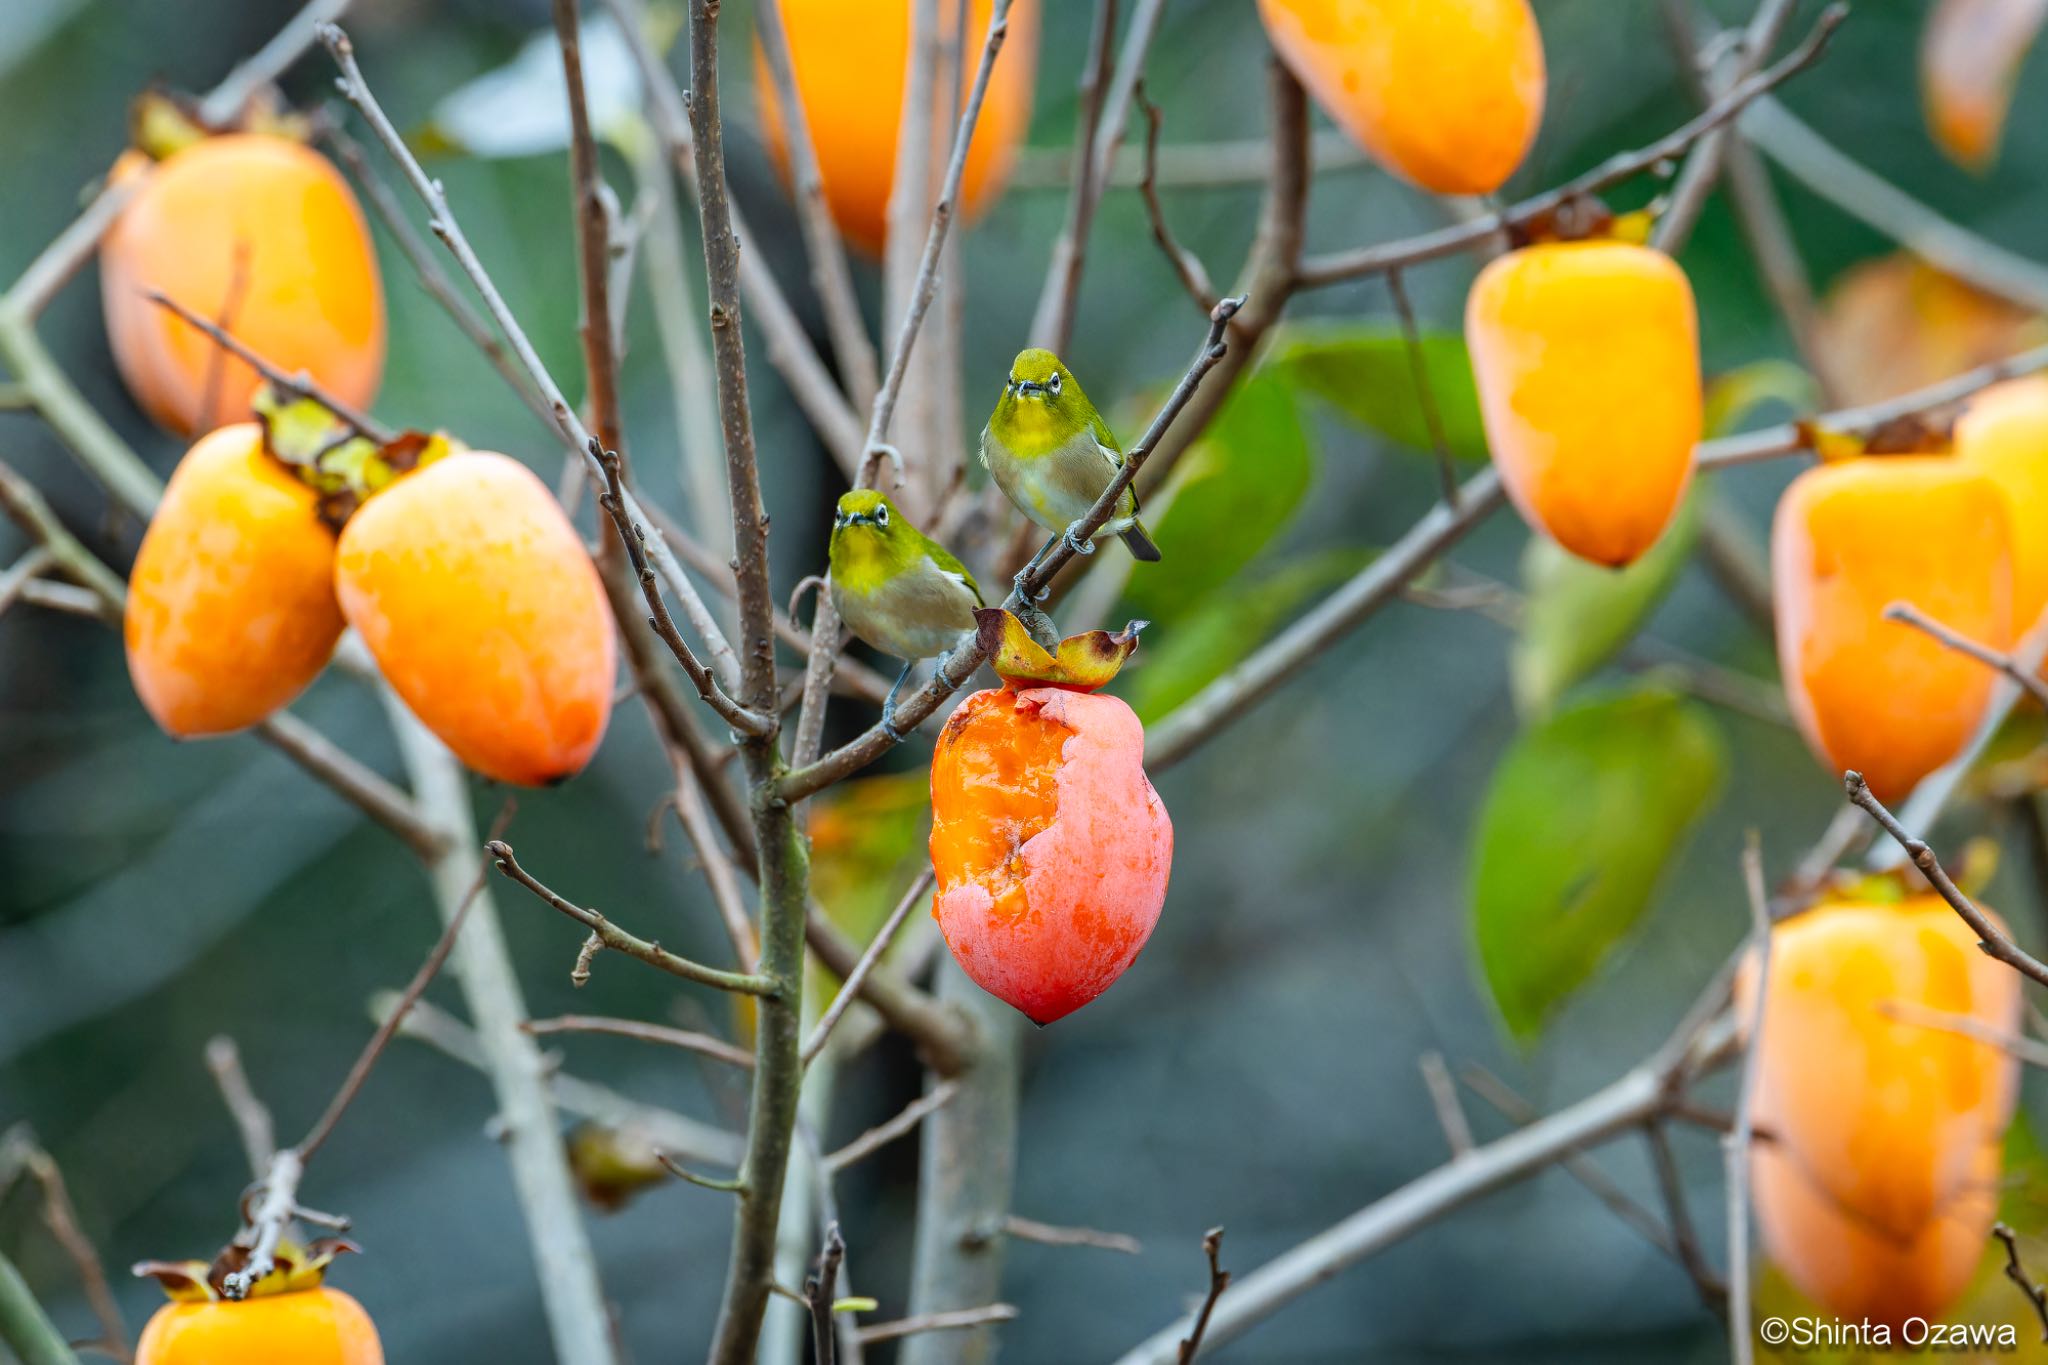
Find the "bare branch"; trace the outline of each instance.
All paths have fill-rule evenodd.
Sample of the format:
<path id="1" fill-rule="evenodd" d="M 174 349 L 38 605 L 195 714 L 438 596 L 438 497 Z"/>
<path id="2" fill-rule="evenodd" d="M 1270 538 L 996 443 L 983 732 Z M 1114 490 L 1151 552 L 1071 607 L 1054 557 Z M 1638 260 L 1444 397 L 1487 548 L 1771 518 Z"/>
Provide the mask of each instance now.
<path id="1" fill-rule="evenodd" d="M 158 290 L 148 290 L 144 296 L 152 303 L 170 312 L 190 326 L 206 335 L 215 345 L 248 364 L 275 388 L 293 399 L 309 399 L 326 408 L 358 433 L 381 444 L 391 441 L 396 434 L 331 393 L 304 371 L 292 374 L 271 363 L 232 335 L 224 324 L 205 317 Z"/>
<path id="2" fill-rule="evenodd" d="M 253 1176 L 261 1177 L 276 1154 L 275 1124 L 270 1111 L 256 1095 L 243 1067 L 239 1051 L 234 1039 L 226 1035 L 217 1035 L 209 1040 L 205 1049 L 205 1060 L 239 1133 Z"/>
<path id="3" fill-rule="evenodd" d="M 858 1336 L 862 1345 L 872 1345 L 933 1332 L 964 1330 L 1013 1320 L 1020 1314 L 1014 1305 L 999 1303 L 977 1308 L 937 1312 L 861 1327 Z"/>
<path id="4" fill-rule="evenodd" d="M 41 1193 L 41 1213 L 45 1225 L 70 1262 L 102 1332 L 101 1350 L 124 1364 L 132 1358 L 131 1340 L 120 1308 L 111 1290 L 98 1252 L 84 1233 L 61 1170 L 24 1123 L 0 1135 L 0 1199 L 4 1199 L 17 1169 L 35 1181 Z M 0 1303 L 0 1341 L 12 1341 L 5 1324 L 4 1303 Z"/>
<path id="5" fill-rule="evenodd" d="M 593 433 L 602 450 L 620 451 L 623 441 L 620 413 L 618 351 L 614 341 L 610 272 L 610 213 L 585 98 L 578 0 L 552 0 L 552 15 L 562 62 L 570 126 L 570 156 L 575 228 L 580 270 L 582 315 L 579 326 L 585 363 L 586 393 Z"/>
<path id="6" fill-rule="evenodd" d="M 1079 109 L 1074 150 L 1062 171 L 1061 184 L 1071 184 L 1068 216 L 1053 250 L 1054 275 L 1050 270 L 1030 332 L 1037 344 L 1059 353 L 1065 351 L 1071 338 L 1087 241 L 1104 186 L 1095 174 L 1094 140 L 1101 122 L 1110 77 L 1119 0 L 1097 0 L 1079 92 Z M 1156 118 L 1154 137 L 1148 140 L 1148 153 L 1156 149 Z"/>
<path id="7" fill-rule="evenodd" d="M 1474 1137 L 1468 1120 L 1458 1101 L 1455 1084 L 1441 1052 L 1430 1050 L 1418 1056 L 1418 1065 L 1439 1124 L 1454 1158 L 1469 1153 L 1474 1145 Z"/>
<path id="8" fill-rule="evenodd" d="M 861 1160 L 888 1144 L 914 1131 L 925 1118 L 942 1108 L 953 1099 L 959 1088 L 958 1080 L 947 1079 L 887 1121 L 870 1129 L 843 1147 L 822 1157 L 827 1172 L 836 1173 Z"/>
<path id="9" fill-rule="evenodd" d="M 240 114 L 252 96 L 274 81 L 316 42 L 321 25 L 338 20 L 347 12 L 351 0 L 311 0 L 257 52 L 236 66 L 223 81 L 202 99 L 199 110 L 202 121 L 216 125 L 229 122 Z"/>
<path id="10" fill-rule="evenodd" d="M 546 904 L 579 923 L 596 935 L 607 949 L 635 958 L 679 978 L 728 991 L 759 996 L 774 994 L 778 985 L 766 976 L 727 971 L 710 967 L 681 957 L 618 927 L 599 912 L 572 904 L 533 877 L 517 861 L 512 847 L 502 841 L 493 839 L 484 846 L 499 871 L 528 890 Z"/>
<path id="11" fill-rule="evenodd" d="M 1722 172 L 1730 144 L 1738 140 L 1726 122 L 1711 129 L 1694 144 L 1668 197 L 1667 205 L 1657 224 L 1651 243 L 1659 249 L 1674 253 L 1687 238 Z M 1762 0 L 1729 56 L 1727 78 L 1717 84 L 1716 94 L 1751 77 L 1768 55 L 1797 6 L 1797 0 Z"/>
<path id="12" fill-rule="evenodd" d="M 1231 1274 L 1220 1266 L 1220 1247 L 1224 1229 L 1217 1227 L 1209 1230 L 1203 1237 L 1202 1244 L 1209 1265 L 1209 1283 L 1206 1297 L 1194 1320 L 1190 1334 L 1179 1343 L 1178 1365 L 1192 1365 L 1199 1354 L 1210 1320 L 1218 1301 L 1230 1283 Z"/>
<path id="13" fill-rule="evenodd" d="M 2041 1323 L 2043 1344 L 2048 1344 L 2048 1291 L 2028 1276 L 2020 1258 L 2016 1235 L 2008 1225 L 2001 1221 L 1993 1225 L 1992 1234 L 2003 1246 L 2006 1253 L 2005 1276 L 2021 1290 Z"/>
<path id="14" fill-rule="evenodd" d="M 837 1339 L 833 1323 L 833 1308 L 839 1271 L 844 1258 L 846 1247 L 837 1222 L 833 1221 L 827 1225 L 824 1245 L 817 1260 L 815 1272 L 805 1280 L 803 1296 L 812 1318 L 815 1365 L 837 1365 Z"/>
<path id="15" fill-rule="evenodd" d="M 1713 1271 L 1701 1249 L 1687 1201 L 1684 1185 L 1667 1129 L 1663 1123 L 1652 1123 L 1645 1130 L 1645 1140 L 1649 1148 L 1660 1194 L 1667 1212 L 1670 1249 L 1693 1283 L 1703 1305 L 1714 1311 L 1722 1311 L 1728 1296 L 1727 1287 Z"/>
<path id="16" fill-rule="evenodd" d="M 1157 190 L 1157 158 L 1164 113 L 1146 97 L 1141 82 L 1134 93 L 1146 120 L 1146 134 L 1144 146 L 1144 174 L 1138 185 L 1145 205 L 1155 241 L 1168 260 L 1184 290 L 1205 314 L 1215 306 L 1219 297 L 1200 259 L 1176 239 L 1168 223 Z M 1075 276 L 1078 283 L 1078 255 Z"/>
<path id="17" fill-rule="evenodd" d="M 910 912 L 922 899 L 933 883 L 934 873 L 928 866 L 913 882 L 844 980 L 838 993 L 815 1025 L 801 1052 L 802 1061 L 807 1067 L 824 1048 L 838 1022 L 854 999 L 859 997 L 866 981 L 906 921 Z"/>
<path id="18" fill-rule="evenodd" d="M 1407 292 L 1402 270 L 1386 271 L 1386 284 L 1397 315 L 1418 403 L 1424 417 L 1437 467 L 1443 500 L 1454 511 L 1458 508 L 1459 492 L 1456 464 L 1431 384 L 1419 326 Z"/>
<path id="19" fill-rule="evenodd" d="M 1084 1227 L 1071 1227 L 1048 1224 L 1011 1214 L 1005 1217 L 993 1233 L 979 1234 L 976 1241 L 985 1241 L 996 1235 L 1047 1246 L 1092 1248 L 1132 1255 L 1142 1254 L 1142 1245 L 1136 1237 Z"/>
<path id="20" fill-rule="evenodd" d="M 689 1051 L 744 1069 L 752 1069 L 755 1060 L 747 1051 L 708 1034 L 639 1021 L 586 1015 L 564 1015 L 553 1018 L 530 1020 L 524 1025 L 525 1031 L 536 1036 L 566 1033 L 598 1033 L 630 1038 Z"/>
<path id="21" fill-rule="evenodd" d="M 906 983 L 886 968 L 874 964 L 858 983 L 857 997 L 876 1010 L 889 1027 L 911 1039 L 925 1063 L 942 1076 L 958 1075 L 970 1063 L 973 1033 L 959 1014 Z M 836 928 L 820 907 L 811 906 L 806 923 L 806 943 L 824 965 L 843 980 L 853 980 L 863 953 Z"/>

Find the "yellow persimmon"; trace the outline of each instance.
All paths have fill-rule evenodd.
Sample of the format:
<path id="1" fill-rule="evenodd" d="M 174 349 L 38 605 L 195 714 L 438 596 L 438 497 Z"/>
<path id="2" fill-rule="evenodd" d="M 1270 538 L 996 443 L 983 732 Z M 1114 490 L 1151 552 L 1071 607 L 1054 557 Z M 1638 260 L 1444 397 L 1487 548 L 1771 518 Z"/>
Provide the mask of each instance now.
<path id="1" fill-rule="evenodd" d="M 1825 905 L 1791 919 L 1773 930 L 1766 996 L 1752 1075 L 1755 1123 L 1769 1137 L 1753 1146 L 1754 1202 L 1764 1242 L 1772 1257 L 1801 1290 L 1843 1318 L 1891 1322 L 1938 1315 L 1955 1301 L 1980 1261 L 1995 1210 L 2002 1135 L 2017 1102 L 2018 1062 L 2004 1050 L 1941 1025 L 1953 1017 L 2004 1033 L 2018 1032 L 2021 978 L 1979 949 L 1975 935 L 1943 900 L 1924 893 L 1895 903 L 1857 901 Z M 1751 961 L 1737 984 L 1739 1017 L 1752 1018 L 1758 965 Z"/>
<path id="2" fill-rule="evenodd" d="M 862 251 L 879 256 L 887 236 L 887 209 L 892 189 L 912 38 L 914 0 L 885 0 L 850 8 L 840 0 L 780 0 L 796 86 L 819 167 L 826 202 L 842 234 Z M 962 191 L 963 211 L 972 217 L 998 197 L 1028 128 L 1035 71 L 1038 0 L 1015 0 L 1009 13 L 1007 36 L 994 69 L 966 162 Z M 755 82 L 763 131 L 774 160 L 787 174 L 787 149 L 774 82 L 757 47 Z M 992 0 L 969 3 L 962 89 L 971 83 L 992 11 Z M 955 120 L 938 99 L 933 165 L 943 167 Z M 944 30 L 950 35 L 957 7 L 949 1 L 938 6 Z"/>
<path id="3" fill-rule="evenodd" d="M 1259 0 L 1259 11 L 1274 47 L 1324 111 L 1386 168 L 1435 193 L 1477 195 L 1497 190 L 1523 161 L 1540 125 L 1545 97 L 1545 66 L 1540 33 L 1528 0 Z"/>
<path id="4" fill-rule="evenodd" d="M 1994 386 L 1973 398 L 1955 426 L 1954 457 L 1992 480 L 2006 500 L 2012 538 L 2014 589 L 2011 620 L 2016 635 L 2031 628 L 2048 606 L 2048 377 L 2035 376 Z"/>
<path id="5" fill-rule="evenodd" d="M 1657 541 L 1675 512 L 1690 478 L 1703 422 L 1695 303 L 1687 276 L 1669 256 L 1646 247 L 1613 241 L 1549 242 L 1511 252 L 1490 263 L 1473 284 L 1466 310 L 1466 334 L 1493 461 L 1512 500 L 1529 523 L 1581 558 L 1614 568 L 1630 563 Z"/>
<path id="6" fill-rule="evenodd" d="M 1894 801 L 1964 748 L 1982 719 L 1996 674 L 1912 626 L 1884 618 L 1893 602 L 1905 602 L 1972 640 L 2003 650 L 2012 642 L 2013 543 L 2004 499 L 1993 481 L 1956 457 L 1907 455 L 1858 458 L 1808 469 L 1787 488 L 1774 515 L 1771 552 L 1779 666 L 1788 700 L 1802 733 L 1831 775 L 1860 770 L 1879 799 Z"/>
<path id="7" fill-rule="evenodd" d="M 150 300 L 154 290 L 221 324 L 257 353 L 288 372 L 305 371 L 346 404 L 367 408 L 378 389 L 385 352 L 385 317 L 380 279 L 368 230 L 352 192 L 335 168 L 315 151 L 287 138 L 258 134 L 227 134 L 201 139 L 154 166 L 101 245 L 103 309 L 108 336 L 119 371 L 138 404 L 160 425 L 186 436 L 246 415 L 261 379 L 248 365 L 222 352 L 210 338 Z M 117 164 L 116 177 L 134 174 L 144 163 L 132 153 Z"/>
<path id="8" fill-rule="evenodd" d="M 322 671 L 345 625 L 332 588 L 336 536 L 319 518 L 315 492 L 265 450 L 260 426 L 245 423 L 216 430 L 193 446 L 176 467 L 140 546 L 131 574 L 124 633 L 130 676 L 144 706 L 163 729 L 178 738 L 220 734 L 254 725 L 296 697 Z"/>

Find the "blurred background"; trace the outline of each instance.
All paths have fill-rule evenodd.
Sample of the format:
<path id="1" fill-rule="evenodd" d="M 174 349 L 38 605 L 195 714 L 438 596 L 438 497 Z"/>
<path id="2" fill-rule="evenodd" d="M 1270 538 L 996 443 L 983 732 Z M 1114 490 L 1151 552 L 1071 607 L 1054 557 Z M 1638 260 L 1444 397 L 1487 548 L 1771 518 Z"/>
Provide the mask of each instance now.
<path id="1" fill-rule="evenodd" d="M 1181 835 L 1172 891 L 1151 947 L 1109 995 L 1026 1043 L 1017 1212 L 1139 1237 L 1142 1255 L 1013 1244 L 1006 1275 L 1005 1361 L 1105 1361 L 1170 1320 L 1202 1285 L 1201 1232 L 1225 1225 L 1225 1264 L 1244 1272 L 1447 1156 L 1416 1061 L 1426 1051 L 1489 1068 L 1544 1109 L 1582 1097 L 1654 1047 L 1747 929 L 1736 859 L 1745 828 L 1759 828 L 1774 876 L 1818 837 L 1842 799 L 1790 730 L 1764 714 L 1694 703 L 1719 752 L 1641 920 L 1528 1046 L 1512 1042 L 1479 975 L 1470 920 L 1475 828 L 1492 772 L 1523 726 L 1509 688 L 1515 633 L 1480 613 L 1398 603 L 1158 783 Z M 27 1119 L 55 1154 L 107 1263 L 210 1255 L 231 1233 L 247 1166 L 201 1057 L 210 1035 L 232 1034 L 287 1136 L 311 1121 L 368 1033 L 370 997 L 404 984 L 439 929 L 424 877 L 395 841 L 252 739 L 172 744 L 131 694 L 114 632 L 20 605 L 0 619 L 0 1126 Z M 1683 1273 L 1560 1171 L 1469 1207 L 1335 1280 L 1214 1358 L 1268 1363 L 1721 1360 L 1724 1334 Z M 349 1213 L 367 1250 L 333 1277 L 371 1309 L 394 1362 L 540 1361 L 546 1338 L 484 1078 L 415 1042 L 398 1043 L 312 1172 L 307 1200 Z M 127 101 L 153 80 L 203 91 L 296 8 L 285 0 L 9 0 L 0 10 L 0 277 L 10 278 L 66 223 L 124 143 Z M 430 165 L 551 369 L 577 390 L 576 279 L 565 157 L 435 122 L 445 95 L 507 64 L 549 19 L 542 0 L 360 0 L 348 21 L 367 76 L 402 129 L 436 133 Z M 1841 150 L 1984 238 L 2048 260 L 2048 80 L 2022 80 L 2002 161 L 1975 177 L 1936 152 L 1913 94 L 1922 3 L 1859 4 L 1823 64 L 1784 88 L 1783 104 Z M 685 952 L 723 961 L 725 942 L 679 834 L 650 854 L 642 831 L 670 779 L 641 711 L 624 706 L 591 771 L 560 790 L 521 794 L 513 835 L 524 861 L 558 888 Z M 1835 383 L 1851 399 L 1911 386 L 2021 345 L 2031 319 L 1968 294 L 1937 333 L 1927 290 L 1883 236 L 1776 172 L 1797 243 L 1855 370 Z M 1336 404 L 1301 396 L 1294 407 L 1304 479 L 1242 581 L 1295 579 L 1209 652 L 1247 648 L 1332 571 L 1393 540 L 1436 496 L 1429 457 Z M 968 441 L 1023 337 L 1059 223 L 1090 7 L 1047 0 L 1030 142 L 1010 191 L 965 237 Z M 1653 0 L 1536 0 L 1552 77 L 1542 137 L 1509 193 L 1529 193 L 1657 136 L 1695 112 Z M 1070 364 L 1128 436 L 1191 352 L 1201 325 L 1151 238 L 1137 194 L 1117 189 L 1097 223 Z M 726 1262 L 728 1197 L 670 1183 L 591 1226 L 632 1357 L 669 1360 L 707 1339 Z M 513 453 L 554 479 L 560 451 L 441 314 L 381 234 L 393 332 L 379 416 Z M 1173 0 L 1145 74 L 1170 144 L 1260 137 L 1267 44 L 1244 0 Z M 1699 292 L 1707 373 L 1763 375 L 1746 421 L 1782 420 L 1801 387 L 1753 363 L 1797 356 L 1719 197 L 1681 257 Z M 579 936 L 540 905 L 510 892 L 500 904 L 534 1015 L 572 1010 L 728 1027 L 727 1005 L 616 958 L 579 994 L 565 981 Z M 755 347 L 752 375 L 782 590 L 818 570 L 838 476 Z M 864 1292 L 902 1311 L 917 1149 L 905 1141 L 847 1174 L 840 1197 Z M 1774 688 L 1769 639 L 1695 557 L 1648 617 L 1649 636 Z M 1442 224 L 1442 208 L 1351 157 L 1318 176 L 1308 218 L 1311 250 L 1386 240 Z M 752 64 L 727 42 L 733 190 L 815 333 L 798 233 L 753 119 Z M 41 333 L 88 398 L 163 474 L 181 451 L 137 412 L 111 367 L 90 269 L 48 311 Z M 138 536 L 31 414 L 0 413 L 0 449 L 106 559 L 125 567 Z M 623 1040 L 569 1038 L 560 1051 L 574 1072 L 691 1115 L 730 1123 L 734 1094 L 686 1058 Z M 628 321 L 627 427 L 648 492 L 681 507 L 675 411 L 643 290 Z M 1996 833 L 2007 852 L 1988 895 L 2030 945 L 2043 938 L 2038 847 L 2006 804 L 1958 802 L 1943 834 Z M 1181 238 L 1227 282 L 1254 230 L 1256 186 L 1170 187 L 1166 207 Z M 845 1075 L 828 1144 L 895 1113 L 921 1084 L 907 1048 L 887 1041 Z M 87 1308 L 23 1194 L 0 1210 L 0 1238 L 69 1332 L 91 1334 Z M 386 773 L 397 758 L 374 696 L 330 675 L 298 709 Z M 1757 545 L 1792 461 L 1717 478 L 1715 516 Z M 1722 1257 L 1720 1153 L 1712 1135 L 1680 1130 L 1677 1151 L 1711 1257 Z M 1407 282 L 1426 331 L 1454 336 L 1475 261 L 1462 256 L 1415 270 Z M 1290 315 L 1392 336 L 1385 285 L 1371 281 L 1297 298 Z M 1518 583 L 1527 532 L 1501 512 L 1453 554 L 1462 568 Z M 1646 1149 L 1628 1139 L 1599 1156 L 1624 1189 L 1655 1202 Z M 1202 669 L 1152 602 L 1151 664 Z M 314 53 L 285 82 L 294 99 L 328 99 L 330 64 Z M 137 1327 L 160 1293 L 123 1275 L 114 1286 Z M 1126 693 L 1171 700 L 1141 652 Z M 1749 6 L 1715 0 L 1700 13 L 1740 24 Z M 727 4 L 727 32 L 749 32 L 751 4 Z M 1507 1125 L 1468 1095 L 1482 1138 Z M 613 156 L 606 172 L 627 195 L 632 168 Z M 1390 365 L 1386 403 L 1413 403 Z M 1584 695 L 1626 683 L 1612 667 Z M 22 548 L 0 525 L 0 563 Z M 836 730 L 868 717 L 841 703 Z"/>

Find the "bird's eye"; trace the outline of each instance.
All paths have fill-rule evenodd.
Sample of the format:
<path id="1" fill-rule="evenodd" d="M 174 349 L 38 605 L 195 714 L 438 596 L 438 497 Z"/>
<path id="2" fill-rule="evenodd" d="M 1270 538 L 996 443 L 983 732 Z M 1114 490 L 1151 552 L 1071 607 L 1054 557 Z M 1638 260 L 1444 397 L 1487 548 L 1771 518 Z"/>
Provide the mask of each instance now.
<path id="1" fill-rule="evenodd" d="M 877 508 L 874 518 L 875 524 L 879 527 L 886 527 L 889 519 L 887 506 Z"/>
<path id="2" fill-rule="evenodd" d="M 1055 371 L 1050 378 L 1047 386 L 1050 393 L 1056 396 L 1061 392 L 1061 377 L 1059 372 Z"/>
<path id="3" fill-rule="evenodd" d="M 847 518 L 844 511 L 835 511 L 834 524 L 841 527 L 845 526 L 847 522 Z"/>

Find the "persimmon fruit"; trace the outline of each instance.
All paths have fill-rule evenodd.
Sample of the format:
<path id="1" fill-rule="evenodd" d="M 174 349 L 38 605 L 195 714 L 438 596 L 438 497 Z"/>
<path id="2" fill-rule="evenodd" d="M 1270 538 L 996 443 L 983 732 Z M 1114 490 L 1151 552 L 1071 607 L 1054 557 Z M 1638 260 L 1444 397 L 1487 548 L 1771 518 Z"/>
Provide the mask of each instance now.
<path id="1" fill-rule="evenodd" d="M 780 7 L 796 88 L 818 164 L 826 204 L 845 239 L 871 255 L 879 255 L 884 246 L 910 58 L 915 0 L 886 0 L 860 7 L 857 20 L 840 0 L 781 0 Z M 1016 0 L 1009 11 L 1007 36 L 994 68 L 964 170 L 961 207 L 969 217 L 977 214 L 998 198 L 1029 125 L 1037 46 L 1038 0 Z M 777 92 L 757 43 L 755 80 L 761 124 L 773 159 L 787 177 L 788 155 Z M 962 91 L 971 85 L 993 6 L 992 0 L 973 0 L 968 6 Z M 935 166 L 943 168 L 956 119 L 936 100 Z M 942 27 L 950 34 L 957 8 L 951 3 L 939 5 Z"/>
<path id="2" fill-rule="evenodd" d="M 384 1358 L 377 1332 L 367 1312 L 347 1293 L 324 1286 L 233 1301 L 174 1302 L 161 1307 L 145 1326 L 135 1354 L 135 1365 L 314 1365 L 383 1365 Z"/>
<path id="3" fill-rule="evenodd" d="M 1964 748 L 1983 718 L 1996 677 L 1994 671 L 1884 613 L 1893 602 L 1905 602 L 1966 637 L 1998 650 L 2011 645 L 2014 555 L 2005 501 L 1995 483 L 1964 460 L 1946 456 L 1871 456 L 1821 465 L 1803 472 L 1782 495 L 1773 520 L 1771 552 L 1779 667 L 1794 717 L 1814 752 L 1833 775 L 1859 770 L 1880 800 L 1895 801 Z"/>
<path id="4" fill-rule="evenodd" d="M 106 236 L 100 252 L 105 323 L 118 370 L 140 406 L 157 422 L 175 433 L 192 435 L 246 414 L 261 376 L 148 297 L 156 290 L 210 319 L 287 372 L 305 371 L 346 404 L 367 408 L 378 390 L 385 353 L 385 303 L 371 239 L 354 194 L 334 167 L 316 151 L 287 137 L 232 132 L 201 139 L 156 164 Z M 146 164 L 133 154 L 117 164 L 116 179 Z"/>
<path id="5" fill-rule="evenodd" d="M 617 661 L 614 628 L 600 579 L 572 525 L 543 482 L 517 461 L 497 453 L 463 451 L 403 476 L 368 499 L 349 519 L 339 539 L 334 580 L 342 611 L 364 640 L 387 680 L 416 716 L 471 768 L 490 778 L 521 785 L 553 784 L 580 771 L 603 738 Z"/>
<path id="6" fill-rule="evenodd" d="M 2012 538 L 2013 578 L 2012 624 L 2015 637 L 2031 628 L 2048 606 L 2048 377 L 2034 376 L 1993 386 L 1974 397 L 1954 427 L 1954 457 L 1991 479 L 2005 499 Z"/>
<path id="7" fill-rule="evenodd" d="M 1770 1137 L 1752 1146 L 1753 1198 L 1765 1247 L 1799 1289 L 1841 1318 L 1897 1324 L 1910 1317 L 1936 1318 L 1956 1301 L 1980 1262 L 1996 1209 L 2002 1135 L 2014 1112 L 2019 1080 L 2017 1059 L 1989 1043 L 1940 1026 L 1939 1016 L 1959 1016 L 2003 1033 L 2018 1033 L 2021 1004 L 2019 975 L 1981 951 L 1970 928 L 1940 898 L 1922 893 L 1896 902 L 1853 900 L 1818 907 L 1774 929 L 1768 978 L 1752 1073 L 1754 1121 Z M 1738 981 L 1738 1016 L 1753 1018 L 1758 972 L 1753 959 Z"/>
<path id="8" fill-rule="evenodd" d="M 1579 558 L 1614 568 L 1630 564 L 1658 540 L 1674 515 L 1689 482 L 1703 418 L 1695 301 L 1687 276 L 1669 255 L 1618 240 L 1534 244 L 1491 261 L 1475 281 L 1467 301 L 1466 334 L 1487 437 L 1501 479 L 1523 518 Z"/>
<path id="9" fill-rule="evenodd" d="M 295 698 L 323 669 L 345 626 L 334 592 L 335 535 L 318 517 L 316 492 L 266 451 L 260 426 L 246 423 L 218 429 L 195 444 L 176 467 L 141 543 L 131 574 L 123 631 L 131 679 L 146 709 L 164 730 L 178 738 L 231 733 L 259 722 Z"/>
<path id="10" fill-rule="evenodd" d="M 1545 65 L 1540 32 L 1528 0 L 1259 0 L 1258 7 L 1272 45 L 1323 110 L 1380 164 L 1420 187 L 1440 194 L 1477 195 L 1495 192 L 1522 163 L 1539 129 L 1545 100 Z"/>
<path id="11" fill-rule="evenodd" d="M 1174 839 L 1170 818 L 1142 769 L 1143 727 L 1120 699 L 1055 687 L 1007 687 L 976 692 L 953 711 L 936 746 L 931 771 L 932 823 L 930 850 L 937 881 L 933 911 L 952 954 L 974 982 L 1044 1026 L 1097 998 L 1133 963 L 1153 930 L 1166 894 Z"/>

